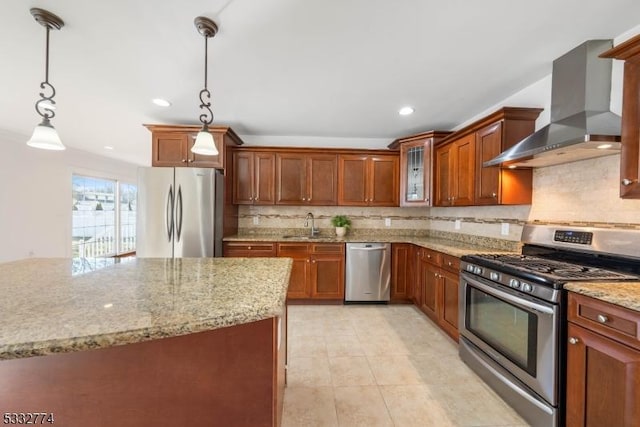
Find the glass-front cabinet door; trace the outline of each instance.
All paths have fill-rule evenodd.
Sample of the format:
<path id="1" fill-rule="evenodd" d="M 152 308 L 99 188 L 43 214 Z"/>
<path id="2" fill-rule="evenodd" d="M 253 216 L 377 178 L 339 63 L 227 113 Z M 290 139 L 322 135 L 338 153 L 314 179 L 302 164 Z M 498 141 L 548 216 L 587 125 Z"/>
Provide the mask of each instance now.
<path id="1" fill-rule="evenodd" d="M 425 139 L 403 144 L 401 148 L 401 206 L 427 206 L 431 205 L 431 181 L 430 177 L 431 173 L 431 157 L 432 153 L 431 138 L 425 138 Z"/>
<path id="2" fill-rule="evenodd" d="M 432 206 L 432 181 L 433 145 L 447 136 L 450 132 L 436 131 L 431 131 L 423 133 L 399 139 L 393 142 L 399 145 L 400 149 L 401 174 L 400 181 L 400 206 Z"/>

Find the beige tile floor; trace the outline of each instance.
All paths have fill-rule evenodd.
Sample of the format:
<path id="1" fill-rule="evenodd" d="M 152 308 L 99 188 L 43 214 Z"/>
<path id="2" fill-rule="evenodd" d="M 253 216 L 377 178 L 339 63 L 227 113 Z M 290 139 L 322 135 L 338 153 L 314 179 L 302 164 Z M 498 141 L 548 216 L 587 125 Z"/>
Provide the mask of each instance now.
<path id="1" fill-rule="evenodd" d="M 457 345 L 412 305 L 390 305 L 304 306 L 289 306 L 288 337 L 289 341 L 288 386 L 285 392 L 283 422 L 283 427 L 330 426 L 355 427 L 393 426 L 397 427 L 498 426 L 520 427 L 528 425 L 462 362 L 457 355 Z"/>

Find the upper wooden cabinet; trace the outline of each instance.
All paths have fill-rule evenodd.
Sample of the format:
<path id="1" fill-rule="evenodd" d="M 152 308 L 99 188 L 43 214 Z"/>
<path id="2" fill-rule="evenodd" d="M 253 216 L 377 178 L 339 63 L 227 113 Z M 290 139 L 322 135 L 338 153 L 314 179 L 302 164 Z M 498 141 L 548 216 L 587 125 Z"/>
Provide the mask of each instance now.
<path id="1" fill-rule="evenodd" d="M 191 152 L 191 148 L 195 142 L 195 138 L 201 126 L 173 125 L 162 125 L 144 124 L 152 133 L 152 166 L 157 167 L 204 167 L 224 169 L 227 161 L 226 150 L 229 145 L 242 145 L 242 141 L 231 128 L 216 126 L 210 128 L 216 146 L 219 152 L 218 156 L 203 156 Z"/>
<path id="2" fill-rule="evenodd" d="M 389 145 L 390 149 L 400 149 L 400 206 L 414 207 L 419 206 L 430 206 L 433 204 L 432 195 L 433 188 L 432 187 L 433 146 L 443 138 L 450 134 L 450 132 L 432 131 L 397 139 Z"/>
<path id="3" fill-rule="evenodd" d="M 622 118 L 622 136 L 620 178 L 620 198 L 640 199 L 640 34 L 601 54 L 601 57 L 625 60 L 624 69 Z"/>
<path id="4" fill-rule="evenodd" d="M 278 152 L 276 156 L 276 204 L 295 205 L 335 205 L 337 198 L 337 155 L 302 152 Z"/>
<path id="5" fill-rule="evenodd" d="M 436 182 L 435 193 L 435 206 L 465 206 L 474 204 L 475 141 L 474 134 L 470 135 L 465 135 L 444 145 L 440 146 L 436 149 L 436 168 L 435 178 Z"/>
<path id="6" fill-rule="evenodd" d="M 502 168 L 498 166 L 484 167 L 483 163 L 495 157 L 532 133 L 535 129 L 535 120 L 543 109 L 505 107 L 481 119 L 443 139 L 436 147 L 435 164 L 435 189 L 436 195 L 435 206 L 484 205 L 530 204 L 532 192 L 532 169 L 516 169 Z"/>
<path id="7" fill-rule="evenodd" d="M 399 206 L 398 180 L 399 170 L 399 155 L 395 154 L 338 154 L 338 205 L 365 206 Z"/>
<path id="8" fill-rule="evenodd" d="M 238 151 L 233 153 L 233 168 L 234 172 L 233 183 L 233 204 L 273 205 L 275 201 L 275 185 L 274 181 L 275 173 L 275 154 L 271 152 Z"/>

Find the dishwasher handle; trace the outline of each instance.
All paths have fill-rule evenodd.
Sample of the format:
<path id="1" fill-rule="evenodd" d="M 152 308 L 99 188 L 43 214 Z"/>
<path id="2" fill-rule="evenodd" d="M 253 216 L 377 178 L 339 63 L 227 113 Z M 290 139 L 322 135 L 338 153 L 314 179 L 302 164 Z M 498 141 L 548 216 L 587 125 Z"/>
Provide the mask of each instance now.
<path id="1" fill-rule="evenodd" d="M 366 247 L 350 247 L 349 250 L 366 251 L 385 251 L 387 248 L 383 246 L 384 247 L 370 247 L 372 248 Z"/>

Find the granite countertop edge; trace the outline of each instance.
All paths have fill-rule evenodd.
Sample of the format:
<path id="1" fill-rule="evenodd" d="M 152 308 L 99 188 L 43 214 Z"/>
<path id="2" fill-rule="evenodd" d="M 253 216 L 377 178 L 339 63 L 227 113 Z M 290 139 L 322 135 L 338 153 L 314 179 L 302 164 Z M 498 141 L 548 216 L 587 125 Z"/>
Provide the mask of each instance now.
<path id="1" fill-rule="evenodd" d="M 153 340 L 182 336 L 195 333 L 200 333 L 222 328 L 251 323 L 283 315 L 286 304 L 286 294 L 291 271 L 292 259 L 285 259 L 289 262 L 280 265 L 286 268 L 278 278 L 278 283 L 282 280 L 273 291 L 269 291 L 270 297 L 261 299 L 254 304 L 245 304 L 226 312 L 213 306 L 208 316 L 182 320 L 169 319 L 164 323 L 140 328 L 122 329 L 94 334 L 86 334 L 70 337 L 54 337 L 47 339 L 22 340 L 14 342 L 0 342 L 0 361 L 98 349 L 130 344 L 140 343 Z M 25 260 L 17 262 L 29 262 Z"/>
<path id="2" fill-rule="evenodd" d="M 569 282 L 564 285 L 564 289 L 579 294 L 616 305 L 640 313 L 640 281 L 631 281 L 627 282 Z"/>
<path id="3" fill-rule="evenodd" d="M 397 236 L 384 236 L 368 235 L 339 237 L 323 236 L 313 238 L 309 238 L 305 236 L 295 236 L 284 238 L 283 237 L 269 234 L 264 235 L 256 234 L 244 235 L 246 234 L 239 234 L 231 236 L 225 237 L 223 242 L 266 242 L 289 243 L 347 243 L 370 242 L 395 243 L 404 243 L 413 244 L 421 247 L 438 251 L 452 256 L 459 257 L 472 254 L 503 253 L 520 253 L 517 251 L 501 249 L 481 244 L 477 244 L 435 237 Z"/>

